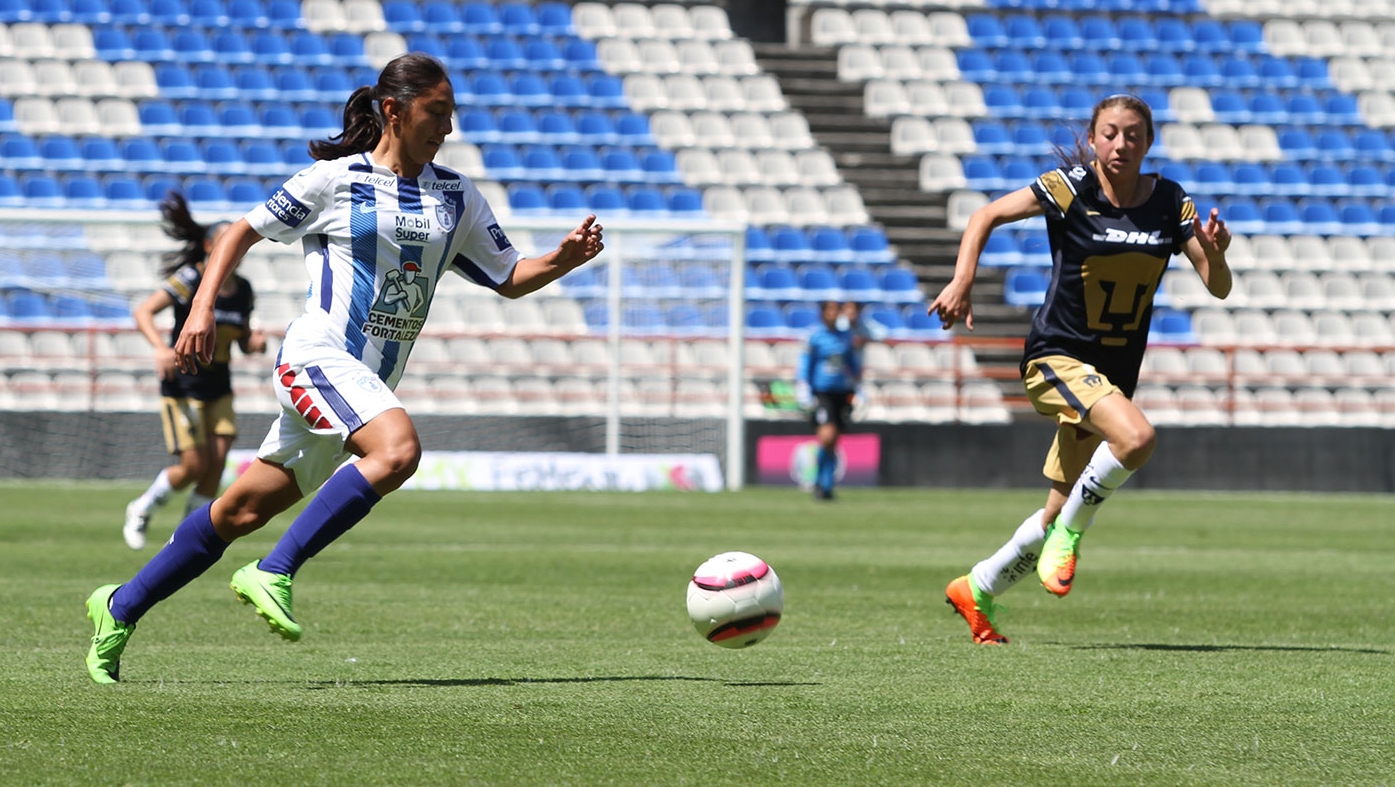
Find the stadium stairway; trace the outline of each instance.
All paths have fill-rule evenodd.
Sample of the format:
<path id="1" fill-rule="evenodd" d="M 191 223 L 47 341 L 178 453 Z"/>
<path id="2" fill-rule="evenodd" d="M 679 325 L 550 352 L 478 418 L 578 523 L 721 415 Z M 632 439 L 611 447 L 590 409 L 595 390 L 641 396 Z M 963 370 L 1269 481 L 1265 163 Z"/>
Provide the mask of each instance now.
<path id="1" fill-rule="evenodd" d="M 812 134 L 833 156 L 845 180 L 858 187 L 870 216 L 884 227 L 889 241 L 897 248 L 903 261 L 914 268 L 927 299 L 932 299 L 952 276 L 961 232 L 947 228 L 947 194 L 920 191 L 918 177 L 919 156 L 892 154 L 888 119 L 867 117 L 863 109 L 863 84 L 837 79 L 836 48 L 778 43 L 754 44 L 757 61 L 766 72 L 775 75 L 791 107 L 804 113 Z M 1033 309 L 1004 303 L 1004 270 L 980 266 L 974 292 L 975 337 L 1018 337 L 1026 336 Z M 1003 367 L 1005 377 L 1016 378 L 1017 350 L 976 350 L 981 365 Z"/>

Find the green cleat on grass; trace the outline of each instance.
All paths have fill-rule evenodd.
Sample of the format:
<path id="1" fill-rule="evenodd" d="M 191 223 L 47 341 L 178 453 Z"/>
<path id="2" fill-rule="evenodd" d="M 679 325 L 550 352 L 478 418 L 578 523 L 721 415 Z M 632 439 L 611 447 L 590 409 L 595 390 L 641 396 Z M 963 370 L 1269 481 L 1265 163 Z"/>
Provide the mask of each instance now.
<path id="1" fill-rule="evenodd" d="M 293 618 L 291 612 L 292 588 L 292 576 L 259 570 L 259 561 L 255 561 L 235 571 L 229 586 L 242 601 L 253 605 L 258 615 L 266 620 L 273 631 L 289 641 L 298 641 L 302 634 L 302 628 Z"/>
<path id="2" fill-rule="evenodd" d="M 1063 525 L 1053 522 L 1047 531 L 1037 569 L 1039 578 L 1046 590 L 1062 598 L 1070 592 L 1076 570 L 1080 541 L 1084 532 L 1074 531 Z"/>
<path id="3" fill-rule="evenodd" d="M 87 617 L 94 625 L 94 632 L 86 659 L 86 666 L 93 681 L 99 684 L 113 684 L 119 682 L 120 657 L 135 627 L 115 620 L 109 610 L 110 598 L 120 585 L 113 584 L 99 587 L 87 598 Z"/>

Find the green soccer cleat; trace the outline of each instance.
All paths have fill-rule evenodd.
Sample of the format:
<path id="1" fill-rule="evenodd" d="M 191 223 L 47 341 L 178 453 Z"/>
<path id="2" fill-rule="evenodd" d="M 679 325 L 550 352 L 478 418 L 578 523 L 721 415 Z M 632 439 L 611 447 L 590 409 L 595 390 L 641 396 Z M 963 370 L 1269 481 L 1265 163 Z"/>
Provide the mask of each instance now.
<path id="1" fill-rule="evenodd" d="M 298 641 L 302 634 L 302 628 L 291 616 L 292 576 L 263 571 L 258 566 L 260 561 L 255 561 L 235 571 L 229 586 L 242 601 L 253 605 L 258 615 L 266 620 L 273 631 L 289 641 Z"/>
<path id="2" fill-rule="evenodd" d="M 99 587 L 87 598 L 87 617 L 94 625 L 94 632 L 86 659 L 86 666 L 93 681 L 99 684 L 113 684 L 119 682 L 120 657 L 136 625 L 122 623 L 114 619 L 109 610 L 110 598 L 120 585 L 113 584 Z"/>
<path id="3" fill-rule="evenodd" d="M 1079 546 L 1083 533 L 1053 522 L 1047 531 L 1037 569 L 1039 578 L 1046 590 L 1059 597 L 1063 597 L 1070 592 L 1075 574 L 1079 551 Z"/>

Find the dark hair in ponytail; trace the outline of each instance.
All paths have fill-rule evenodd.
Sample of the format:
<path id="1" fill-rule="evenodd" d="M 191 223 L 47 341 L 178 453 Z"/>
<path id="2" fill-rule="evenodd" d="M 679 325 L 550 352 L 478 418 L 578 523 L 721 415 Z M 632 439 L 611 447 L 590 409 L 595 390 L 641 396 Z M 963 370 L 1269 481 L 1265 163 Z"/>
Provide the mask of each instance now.
<path id="1" fill-rule="evenodd" d="M 1147 132 L 1147 141 L 1151 145 L 1155 138 L 1154 124 L 1151 109 L 1147 103 L 1137 96 L 1121 93 L 1108 96 L 1098 102 L 1093 109 L 1089 124 L 1083 131 L 1075 134 L 1073 146 L 1068 149 L 1058 145 L 1054 147 L 1056 156 L 1064 168 L 1069 169 L 1076 166 L 1087 167 L 1093 158 L 1093 154 L 1089 146 L 1089 140 L 1095 129 L 1099 116 L 1103 110 L 1113 107 L 1121 107 L 1137 114 L 1143 119 Z"/>
<path id="2" fill-rule="evenodd" d="M 317 140 L 309 143 L 310 155 L 317 160 L 329 160 L 372 150 L 378 143 L 385 127 L 380 104 L 390 97 L 406 108 L 421 93 L 449 79 L 445 66 L 436 58 L 418 51 L 399 56 L 388 63 L 381 71 L 376 86 L 362 86 L 354 91 L 346 103 L 343 113 L 343 132 L 327 140 Z"/>
<path id="3" fill-rule="evenodd" d="M 164 253 L 161 257 L 160 273 L 166 277 L 182 267 L 202 263 L 207 257 L 205 243 L 217 230 L 229 222 L 217 222 L 207 225 L 199 224 L 192 216 L 186 198 L 179 192 L 169 191 L 159 204 L 163 231 L 169 238 L 181 242 L 181 247 L 175 251 Z"/>

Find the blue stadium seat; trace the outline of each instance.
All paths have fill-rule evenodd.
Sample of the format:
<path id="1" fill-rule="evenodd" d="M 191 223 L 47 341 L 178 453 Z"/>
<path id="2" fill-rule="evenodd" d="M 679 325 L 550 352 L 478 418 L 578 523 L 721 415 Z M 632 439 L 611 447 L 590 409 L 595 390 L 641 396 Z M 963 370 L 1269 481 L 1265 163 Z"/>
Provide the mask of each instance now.
<path id="1" fill-rule="evenodd" d="M 1225 56 L 1220 59 L 1219 68 L 1225 84 L 1228 88 L 1237 88 L 1248 89 L 1262 86 L 1262 79 L 1251 60 L 1245 56 Z"/>
<path id="2" fill-rule="evenodd" d="M 1195 53 L 1184 55 L 1182 59 L 1182 67 L 1186 80 L 1186 84 L 1201 87 L 1221 87 L 1224 83 L 1224 79 L 1213 57 L 1207 53 L 1199 51 Z"/>
<path id="3" fill-rule="evenodd" d="M 514 98 L 509 88 L 508 82 L 504 76 L 498 72 L 488 71 L 477 74 L 470 82 L 470 92 L 474 97 L 474 101 L 481 106 L 506 106 L 513 105 Z"/>
<path id="4" fill-rule="evenodd" d="M 858 266 L 849 266 L 839 271 L 839 285 L 843 292 L 843 298 L 865 303 L 883 300 L 883 294 L 875 277 L 869 268 Z"/>
<path id="5" fill-rule="evenodd" d="M 1079 51 L 1070 57 L 1071 68 L 1075 75 L 1076 84 L 1101 85 L 1106 84 L 1112 79 L 1105 59 L 1093 51 Z M 1092 108 L 1094 101 L 1093 96 L 1089 102 Z"/>
<path id="6" fill-rule="evenodd" d="M 1372 165 L 1358 164 L 1349 169 L 1346 174 L 1349 189 L 1347 193 L 1357 197 L 1379 197 L 1391 195 L 1390 187 L 1386 182 L 1380 170 Z"/>
<path id="7" fill-rule="evenodd" d="M 1083 45 L 1083 39 L 1078 25 L 1072 17 L 1064 14 L 1052 14 L 1043 18 L 1042 31 L 1046 41 L 1045 49 L 1062 52 L 1069 52 L 1080 49 Z"/>
<path id="8" fill-rule="evenodd" d="M 1167 123 L 1177 121 L 1171 105 L 1169 93 L 1166 89 L 1156 88 L 1143 88 L 1138 91 L 1138 96 L 1144 100 L 1151 108 L 1155 123 Z"/>
<path id="9" fill-rule="evenodd" d="M 185 27 L 180 29 L 175 33 L 171 43 L 175 60 L 185 63 L 198 63 L 211 62 L 216 58 L 210 40 L 203 30 L 198 28 Z"/>
<path id="10" fill-rule="evenodd" d="M 1263 85 L 1271 89 L 1287 90 L 1298 87 L 1299 79 L 1292 63 L 1288 58 L 1278 56 L 1262 54 L 1256 57 L 1257 64 L 1256 69 Z"/>
<path id="11" fill-rule="evenodd" d="M 382 14 L 388 29 L 399 33 L 420 32 L 427 29 L 427 24 L 417 4 L 408 0 L 386 0 L 382 5 Z"/>
<path id="12" fill-rule="evenodd" d="M 1061 91 L 1060 98 L 1063 118 L 1073 120 L 1088 120 L 1091 116 L 1096 99 L 1093 93 L 1087 89 L 1075 87 L 1067 87 Z M 1073 139 L 1065 143 L 1069 145 L 1075 143 Z M 1102 60 L 1098 67 L 1103 68 Z M 1056 128 L 1065 128 L 1060 125 Z"/>
<path id="13" fill-rule="evenodd" d="M 773 337 L 785 335 L 787 330 L 783 314 L 775 304 L 765 303 L 756 303 L 747 305 L 746 312 L 746 327 L 748 335 L 754 337 Z"/>
<path id="14" fill-rule="evenodd" d="M 1254 162 L 1237 162 L 1233 167 L 1232 172 L 1235 188 L 1238 193 L 1248 194 L 1256 196 L 1268 196 L 1274 194 L 1274 187 L 1269 170 L 1262 165 Z"/>
<path id="15" fill-rule="evenodd" d="M 1080 18 L 1080 30 L 1084 48 L 1100 52 L 1118 50 L 1122 45 L 1119 31 L 1112 19 L 1107 16 L 1095 14 Z"/>
<path id="16" fill-rule="evenodd" d="M 1050 87 L 1037 85 L 1026 88 L 1022 93 L 1022 113 L 1024 118 L 1035 120 L 1050 120 L 1059 119 L 1064 116 L 1064 111 L 1060 104 L 1059 98 L 1055 90 Z M 1018 129 L 1026 127 L 1041 129 L 1034 124 L 1019 124 Z"/>
<path id="17" fill-rule="evenodd" d="M 18 126 L 15 120 L 13 105 L 10 99 L 6 98 L 0 97 L 0 133 L 8 133 L 18 131 Z"/>
<path id="18" fill-rule="evenodd" d="M 586 84 L 579 76 L 569 73 L 560 73 L 549 79 L 549 92 L 553 95 L 554 105 L 563 108 L 573 108 L 590 107 L 591 101 Z"/>
<path id="19" fill-rule="evenodd" d="M 587 210 L 587 205 L 585 195 L 580 187 L 569 183 L 556 183 L 546 187 L 545 194 L 548 207 L 554 213 L 574 214 Z"/>
<path id="20" fill-rule="evenodd" d="M 820 309 L 813 304 L 796 302 L 788 304 L 782 309 L 784 322 L 787 329 L 795 334 L 804 334 L 821 324 L 822 320 Z"/>
<path id="21" fill-rule="evenodd" d="M 257 101 L 288 101 L 279 91 L 269 68 L 258 65 L 243 65 L 232 70 L 232 76 L 238 97 L 248 100 Z"/>
<path id="22" fill-rule="evenodd" d="M 1028 14 L 1019 13 L 1008 16 L 1004 21 L 1003 30 L 1009 41 L 1007 46 L 1011 50 L 1034 50 L 1046 47 L 1047 41 L 1045 34 L 1036 18 Z"/>
<path id="23" fill-rule="evenodd" d="M 342 67 L 369 66 L 369 62 L 365 52 L 362 36 L 349 33 L 334 33 L 329 36 L 328 41 L 330 53 L 333 59 L 333 64 Z"/>
<path id="24" fill-rule="evenodd" d="M 241 157 L 243 161 L 243 171 L 248 174 L 261 176 L 278 174 L 287 171 L 282 150 L 273 141 L 262 139 L 255 139 L 246 141 L 241 148 Z"/>
<path id="25" fill-rule="evenodd" d="M 895 261 L 896 257 L 882 228 L 878 226 L 857 226 L 848 231 L 849 244 L 853 253 L 855 262 L 873 265 L 890 263 Z"/>
<path id="26" fill-rule="evenodd" d="M 155 80 L 161 96 L 170 99 L 190 99 L 199 97 L 199 90 L 195 82 L 193 73 L 189 65 L 180 63 L 162 63 L 154 65 Z"/>
<path id="27" fill-rule="evenodd" d="M 1329 90 L 1334 89 L 1329 79 L 1328 67 L 1326 59 L 1315 57 L 1303 57 L 1297 59 L 1294 65 L 1295 73 L 1300 87 L 1315 91 Z"/>
<path id="28" fill-rule="evenodd" d="M 1004 155 L 1014 152 L 1015 146 L 1007 127 L 1004 123 L 991 119 L 983 119 L 974 122 L 972 127 L 977 153 L 985 155 Z"/>
<path id="29" fill-rule="evenodd" d="M 569 69 L 580 72 L 593 72 L 601 69 L 597 51 L 594 43 L 583 38 L 573 37 L 567 40 L 563 46 L 563 55 L 567 61 Z"/>
<path id="30" fill-rule="evenodd" d="M 1280 149 L 1287 159 L 1299 161 L 1311 160 L 1318 157 L 1317 144 L 1308 131 L 1300 127 L 1286 127 L 1277 130 L 1277 137 Z"/>
<path id="31" fill-rule="evenodd" d="M 1292 122 L 1285 104 L 1281 97 L 1275 92 L 1260 90 L 1252 94 L 1249 103 L 1249 107 L 1251 122 L 1267 125 L 1284 125 Z"/>
<path id="32" fill-rule="evenodd" d="M 1343 170 L 1334 164 L 1322 163 L 1315 163 L 1307 170 L 1307 176 L 1309 188 L 1307 193 L 1312 196 L 1329 197 L 1335 197 L 1345 195 L 1348 191 L 1348 185 Z"/>
<path id="33" fill-rule="evenodd" d="M 246 209 L 255 204 L 263 201 L 269 196 L 260 181 L 254 178 L 244 178 L 230 178 L 225 184 L 229 206 L 239 209 Z"/>
<path id="34" fill-rule="evenodd" d="M 227 66 L 214 63 L 209 63 L 193 67 L 192 73 L 199 98 L 214 100 L 242 98 L 249 100 L 253 97 L 241 95 L 231 72 Z"/>
<path id="35" fill-rule="evenodd" d="M 908 329 L 903 312 L 894 306 L 880 304 L 876 304 L 864 310 L 864 319 L 877 324 L 892 338 L 903 338 Z"/>
<path id="36" fill-rule="evenodd" d="M 527 173 L 517 152 L 513 146 L 504 144 L 489 144 L 481 146 L 481 151 L 484 167 L 491 177 L 503 180 L 517 180 L 527 178 Z"/>
<path id="37" fill-rule="evenodd" d="M 1035 180 L 1046 168 L 1033 156 L 1014 155 L 1001 158 L 999 162 L 1005 187 L 1010 188 L 1015 185 L 1029 183 Z"/>
<path id="38" fill-rule="evenodd" d="M 43 139 L 39 146 L 40 154 L 44 159 L 44 168 L 52 171 L 61 172 L 79 171 L 85 169 L 85 161 L 77 142 L 74 138 L 64 135 L 52 135 Z"/>
<path id="39" fill-rule="evenodd" d="M 1049 276 L 1040 268 L 1021 268 L 1013 267 L 1006 272 L 1004 286 L 1004 300 L 1010 305 L 1020 307 L 1037 307 L 1044 303 L 1046 291 L 1049 285 Z"/>
<path id="40" fill-rule="evenodd" d="M 226 139 L 207 139 L 202 143 L 200 156 L 207 165 L 207 169 L 210 173 L 222 176 L 246 173 L 246 166 L 239 148 L 233 141 Z"/>
<path id="41" fill-rule="evenodd" d="M 190 138 L 171 138 L 160 144 L 161 152 L 166 171 L 179 174 L 185 174 L 199 172 L 204 169 L 204 164 L 197 144 Z"/>
<path id="42" fill-rule="evenodd" d="M 259 115 L 259 122 L 265 135 L 283 139 L 304 137 L 305 133 L 294 110 L 289 105 L 268 103 L 263 105 L 262 109 Z"/>
<path id="43" fill-rule="evenodd" d="M 609 115 L 601 111 L 585 111 L 578 114 L 575 120 L 576 132 L 582 143 L 599 146 L 618 144 L 620 140 Z"/>
<path id="44" fill-rule="evenodd" d="M 23 198 L 21 190 L 18 183 L 14 177 L 8 174 L 0 173 L 0 207 L 18 207 L 23 205 Z"/>
<path id="45" fill-rule="evenodd" d="M 648 117 L 642 113 L 622 109 L 616 111 L 612 117 L 617 143 L 637 148 L 652 146 L 656 144 L 651 132 Z"/>
<path id="46" fill-rule="evenodd" d="M 1294 203 L 1285 197 L 1272 197 L 1262 200 L 1259 204 L 1266 233 L 1288 235 L 1303 233 L 1304 224 Z"/>
<path id="47" fill-rule="evenodd" d="M 150 100 L 141 103 L 138 107 L 138 114 L 143 129 L 146 133 L 164 136 L 176 136 L 184 133 L 183 126 L 179 121 L 173 106 L 170 102 L 161 100 Z"/>
<path id="48" fill-rule="evenodd" d="M 809 239 L 803 229 L 791 226 L 777 226 L 770 234 L 770 241 L 773 259 L 780 262 L 791 264 L 811 261 L 814 259 L 813 252 Z"/>
<path id="49" fill-rule="evenodd" d="M 829 266 L 821 263 L 813 263 L 800 266 L 798 273 L 799 285 L 803 298 L 812 301 L 838 300 L 843 298 L 844 292 L 833 269 Z"/>
<path id="50" fill-rule="evenodd" d="M 510 81 L 510 89 L 514 97 L 515 103 L 522 106 L 539 107 L 552 105 L 552 96 L 546 80 L 536 73 L 528 72 L 522 72 L 513 76 Z"/>
<path id="51" fill-rule="evenodd" d="M 786 264 L 776 263 L 761 266 L 755 270 L 755 277 L 747 281 L 746 298 L 754 300 L 797 300 L 804 296 L 793 268 Z"/>
<path id="52" fill-rule="evenodd" d="M 540 73 L 563 71 L 568 67 L 568 63 L 560 48 L 549 39 L 538 37 L 534 37 L 526 40 L 524 44 L 524 55 L 528 62 L 528 70 Z"/>
<path id="53" fill-rule="evenodd" d="M 338 134 L 341 130 L 342 124 L 340 118 L 328 108 L 324 106 L 309 105 L 303 108 L 299 114 L 298 121 L 304 135 L 313 138 L 326 138 Z"/>
<path id="54" fill-rule="evenodd" d="M 1062 84 L 1071 81 L 1074 76 L 1069 63 L 1064 54 L 1058 51 L 1050 50 L 1044 50 L 1035 54 L 1032 63 L 1032 67 L 1040 82 L 1051 84 Z"/>
<path id="55" fill-rule="evenodd" d="M 748 263 L 756 263 L 774 261 L 775 257 L 772 241 L 768 232 L 765 228 L 754 226 L 748 226 L 745 231 L 745 258 Z"/>
<path id="56" fill-rule="evenodd" d="M 535 14 L 539 27 L 540 34 L 559 37 L 572 35 L 575 31 L 572 25 L 572 15 L 570 6 L 561 2 L 542 2 L 535 6 Z"/>
<path id="57" fill-rule="evenodd" d="M 952 332 L 944 330 L 940 318 L 929 314 L 923 305 L 911 305 L 906 307 L 905 311 L 906 337 L 924 341 L 947 341 L 953 338 Z"/>
<path id="58" fill-rule="evenodd" d="M 497 12 L 502 31 L 505 35 L 520 36 L 534 36 L 540 34 L 541 29 L 532 6 L 526 3 L 518 2 L 504 2 L 497 6 Z"/>
<path id="59" fill-rule="evenodd" d="M 491 65 L 495 69 L 502 71 L 512 71 L 527 68 L 529 63 L 521 46 L 515 40 L 505 37 L 492 37 L 484 46 Z"/>
<path id="60" fill-rule="evenodd" d="M 254 61 L 266 65 L 281 65 L 295 62 L 295 57 L 290 48 L 287 38 L 279 31 L 263 29 L 259 29 L 251 35 L 251 47 L 254 57 Z"/>
<path id="61" fill-rule="evenodd" d="M 317 100 L 341 105 L 346 101 L 355 88 L 347 73 L 339 69 L 331 68 L 325 68 L 316 70 L 313 77 L 314 88 L 317 94 Z M 282 73 L 298 69 L 290 68 L 283 68 Z"/>
<path id="62" fill-rule="evenodd" d="M 634 153 L 627 149 L 621 148 L 615 148 L 606 151 L 600 156 L 606 179 L 614 183 L 638 183 L 644 181 L 644 173 Z"/>
<path id="63" fill-rule="evenodd" d="M 492 68 L 492 64 L 483 46 L 476 39 L 463 35 L 449 36 L 445 42 L 445 52 L 441 59 L 452 68 L 468 71 Z M 457 91 L 469 84 L 463 80 L 457 79 L 461 84 L 456 85 Z"/>
<path id="64" fill-rule="evenodd" d="M 1308 196 L 1312 194 L 1306 171 L 1299 165 L 1291 162 L 1279 162 L 1272 166 L 1269 172 L 1269 178 L 1271 185 L 1271 191 L 1274 195 L 1295 197 L 1300 196 Z"/>
<path id="65" fill-rule="evenodd" d="M 457 4 L 446 0 L 432 0 L 423 4 L 421 11 L 421 16 L 426 28 L 443 35 L 451 35 L 463 32 L 464 26 Z"/>
<path id="66" fill-rule="evenodd" d="M 565 147 L 562 151 L 562 164 L 568 175 L 568 179 L 579 181 L 591 181 L 598 180 L 604 177 L 604 169 L 596 152 L 593 148 L 578 145 Z"/>
<path id="67" fill-rule="evenodd" d="M 1357 97 L 1349 93 L 1335 93 L 1326 97 L 1323 103 L 1324 109 L 1327 115 L 1327 122 L 1331 124 L 1351 126 L 1362 126 L 1366 123 L 1359 107 Z"/>
<path id="68" fill-rule="evenodd" d="M 243 31 L 235 29 L 222 29 L 213 35 L 211 43 L 211 52 L 213 61 L 228 64 L 245 64 L 252 63 L 255 59 L 251 43 Z"/>
<path id="69" fill-rule="evenodd" d="M 699 190 L 689 187 L 674 187 L 668 193 L 667 197 L 669 213 L 675 218 L 697 219 L 702 217 L 705 213 L 702 200 L 702 194 Z"/>
<path id="70" fill-rule="evenodd" d="M 1023 117 L 1025 111 L 1020 94 L 1015 87 L 1001 84 L 987 85 L 983 91 L 984 101 L 990 114 L 995 117 L 1011 119 Z"/>
<path id="71" fill-rule="evenodd" d="M 549 145 L 528 145 L 521 150 L 522 163 L 530 179 L 541 181 L 551 181 L 560 180 L 566 176 L 556 149 Z"/>
<path id="72" fill-rule="evenodd" d="M 679 184 L 683 182 L 673 153 L 669 151 L 660 149 L 652 149 L 642 155 L 640 160 L 645 182 L 662 185 Z"/>
<path id="73" fill-rule="evenodd" d="M 1344 228 L 1338 213 L 1330 201 L 1324 198 L 1310 198 L 1298 202 L 1298 208 L 1304 228 L 1303 232 L 1309 234 L 1329 235 L 1342 234 Z"/>
<path id="74" fill-rule="evenodd" d="M 146 0 L 110 0 L 109 7 L 111 18 L 111 23 L 122 25 L 142 25 L 150 23 L 150 13 Z"/>
<path id="75" fill-rule="evenodd" d="M 1148 18 L 1140 16 L 1128 16 L 1119 20 L 1117 30 L 1121 46 L 1125 50 L 1135 52 L 1150 52 L 1158 49 L 1160 45 L 1157 29 Z"/>
<path id="76" fill-rule="evenodd" d="M 1192 23 L 1192 38 L 1194 42 L 1194 47 L 1197 52 L 1211 54 L 1229 53 L 1233 47 L 1229 32 L 1223 23 L 1214 18 L 1201 18 Z"/>
<path id="77" fill-rule="evenodd" d="M 19 184 L 27 206 L 53 208 L 62 207 L 64 201 L 60 183 L 56 177 L 43 173 L 29 173 L 19 176 Z"/>
<path id="78" fill-rule="evenodd" d="M 808 233 L 809 245 L 809 258 L 815 261 L 830 264 L 850 263 L 857 260 L 849 241 L 848 235 L 841 228 L 829 226 L 818 226 L 810 229 Z"/>
<path id="79" fill-rule="evenodd" d="M 514 144 L 529 143 L 535 143 L 540 141 L 540 134 L 531 112 L 524 109 L 502 109 L 494 119 L 496 124 L 498 140 Z"/>
<path id="80" fill-rule="evenodd" d="M 1286 102 L 1286 108 L 1290 122 L 1296 125 L 1303 125 L 1318 126 L 1327 124 L 1327 114 L 1320 101 L 1313 95 L 1300 92 L 1296 92 L 1291 94 Z"/>
<path id="81" fill-rule="evenodd" d="M 28 290 L 12 290 L 9 295 L 5 311 L 13 322 L 26 325 L 45 325 L 53 322 L 53 314 L 48 299 L 42 294 Z"/>
<path id="82" fill-rule="evenodd" d="M 1158 165 L 1158 173 L 1162 176 L 1180 184 L 1190 193 L 1197 194 L 1195 172 L 1191 166 L 1185 162 L 1168 160 Z"/>
<path id="83" fill-rule="evenodd" d="M 969 156 L 962 159 L 962 165 L 967 184 L 970 188 L 981 191 L 995 191 L 1006 187 L 1002 174 L 996 162 L 993 158 L 985 156 Z"/>
<path id="84" fill-rule="evenodd" d="M 1356 152 L 1350 136 L 1346 131 L 1338 128 L 1326 128 L 1319 131 L 1316 138 L 1317 157 L 1326 161 L 1350 161 L 1355 158 Z"/>
<path id="85" fill-rule="evenodd" d="M 149 0 L 148 5 L 151 22 L 160 27 L 172 29 L 187 25 L 190 20 L 188 10 L 184 0 Z"/>
<path id="86" fill-rule="evenodd" d="M 1219 208 L 1220 212 L 1233 232 L 1240 234 L 1258 234 L 1265 232 L 1265 227 L 1261 213 L 1256 202 L 1252 199 L 1244 197 L 1233 197 L 1220 201 Z"/>
<path id="87" fill-rule="evenodd" d="M 220 0 L 190 0 L 188 7 L 191 26 L 209 29 L 218 29 L 227 25 L 230 21 L 224 3 Z"/>
<path id="88" fill-rule="evenodd" d="M 999 53 L 993 62 L 998 81 L 1018 83 L 1035 82 L 1036 78 L 1031 59 L 1023 52 L 1008 50 Z"/>
<path id="89" fill-rule="evenodd" d="M 152 63 L 174 61 L 175 55 L 171 41 L 161 28 L 146 27 L 136 29 L 131 37 L 131 45 L 134 51 L 134 58 Z"/>
<path id="90" fill-rule="evenodd" d="M 288 33 L 287 43 L 291 56 L 292 62 L 302 67 L 309 66 L 328 66 L 337 64 L 341 59 L 334 52 L 329 41 L 319 33 L 307 30 L 293 30 Z"/>
<path id="91" fill-rule="evenodd" d="M 964 49 L 957 52 L 957 65 L 961 76 L 966 80 L 985 84 L 998 81 L 998 74 L 994 59 L 985 51 L 981 49 Z"/>
<path id="92" fill-rule="evenodd" d="M 302 28 L 306 25 L 301 14 L 301 7 L 298 0 L 267 0 L 266 7 L 267 26 L 285 30 Z"/>
<path id="93" fill-rule="evenodd" d="M 1147 83 L 1154 86 L 1169 88 L 1186 84 L 1186 76 L 1178 59 L 1174 54 L 1166 53 L 1152 53 L 1144 57 L 1143 64 Z"/>
<path id="94" fill-rule="evenodd" d="M 619 77 L 607 74 L 596 74 L 587 83 L 587 92 L 592 106 L 617 109 L 628 108 L 628 100 L 624 93 L 623 82 Z"/>
<path id="95" fill-rule="evenodd" d="M 989 49 L 995 49 L 1010 46 L 1010 40 L 998 17 L 994 15 L 985 13 L 975 13 L 967 15 L 965 20 L 968 31 L 976 46 Z"/>
<path id="96" fill-rule="evenodd" d="M 1212 90 L 1210 94 L 1213 112 L 1218 122 L 1234 125 L 1246 124 L 1251 122 L 1251 116 L 1248 104 L 1245 98 L 1239 91 L 1231 90 Z"/>
<path id="97" fill-rule="evenodd" d="M 102 173 L 123 171 L 127 165 L 114 139 L 107 137 L 89 137 L 83 140 L 81 147 L 81 153 L 85 163 L 85 169 Z"/>
<path id="98" fill-rule="evenodd" d="M 100 208 L 105 207 L 106 200 L 100 183 L 95 177 L 83 174 L 70 176 L 64 179 L 62 183 L 64 198 L 69 207 L 88 208 Z"/>
<path id="99" fill-rule="evenodd" d="M 883 294 L 884 299 L 888 301 L 909 303 L 923 301 L 925 296 L 920 290 L 918 278 L 913 271 L 897 266 L 887 266 L 879 278 L 878 284 Z"/>
<path id="100" fill-rule="evenodd" d="M 1376 214 L 1364 199 L 1348 198 L 1338 201 L 1335 207 L 1341 223 L 1341 233 L 1346 235 L 1363 236 L 1379 235 L 1384 229 Z"/>
<path id="101" fill-rule="evenodd" d="M 1149 344 L 1196 344 L 1197 338 L 1192 328 L 1190 316 L 1186 311 L 1167 308 L 1154 308 L 1150 319 Z"/>
<path id="102" fill-rule="evenodd" d="M 496 142 L 502 141 L 498 124 L 494 113 L 483 109 L 464 109 L 458 114 L 456 128 L 466 140 L 476 144 Z"/>
<path id="103" fill-rule="evenodd" d="M 589 209 L 599 216 L 612 215 L 623 215 L 627 212 L 623 193 L 618 187 L 606 184 L 594 184 L 584 189 Z"/>
<path id="104" fill-rule="evenodd" d="M 503 31 L 503 27 L 499 19 L 495 5 L 487 2 L 467 2 L 461 8 L 461 18 L 464 32 L 478 36 L 490 36 L 497 35 Z"/>
<path id="105" fill-rule="evenodd" d="M 261 29 L 269 26 L 270 20 L 266 6 L 259 0 L 227 0 L 227 10 L 230 25 L 250 29 Z"/>
<path id="106" fill-rule="evenodd" d="M 672 332 L 682 335 L 692 335 L 706 332 L 704 316 L 699 308 L 689 303 L 678 302 L 668 305 L 665 314 L 665 323 Z"/>
<path id="107" fill-rule="evenodd" d="M 509 186 L 507 190 L 510 207 L 515 213 L 526 215 L 536 215 L 549 212 L 546 196 L 540 187 L 532 183 L 517 183 Z"/>

